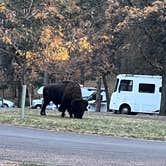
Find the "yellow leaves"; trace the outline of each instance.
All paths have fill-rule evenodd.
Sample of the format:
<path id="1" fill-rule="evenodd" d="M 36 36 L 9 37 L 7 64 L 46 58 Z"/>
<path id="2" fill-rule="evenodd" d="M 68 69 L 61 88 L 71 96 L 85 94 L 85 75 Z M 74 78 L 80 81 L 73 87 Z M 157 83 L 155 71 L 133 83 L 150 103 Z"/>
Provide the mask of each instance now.
<path id="1" fill-rule="evenodd" d="M 36 55 L 36 53 L 29 51 L 27 51 L 26 54 L 26 59 L 33 59 Z"/>
<path id="2" fill-rule="evenodd" d="M 62 46 L 63 47 L 60 47 L 55 50 L 50 50 L 50 48 L 47 48 L 43 50 L 43 55 L 45 56 L 45 60 L 48 62 L 60 61 L 64 61 L 69 60 L 69 56 L 68 49 Z"/>
<path id="3" fill-rule="evenodd" d="M 70 13 L 75 13 L 73 12 L 78 13 L 80 12 L 80 8 L 76 3 L 75 1 L 71 0 L 67 0 L 65 5 L 66 7 L 66 11 Z"/>
<path id="4" fill-rule="evenodd" d="M 25 53 L 21 52 L 23 51 L 18 49 L 16 52 L 16 54 L 19 54 L 21 56 Z"/>
<path id="5" fill-rule="evenodd" d="M 46 19 L 48 15 L 48 13 L 44 12 L 38 12 L 34 17 L 37 19 Z"/>
<path id="6" fill-rule="evenodd" d="M 5 14 L 5 18 L 10 20 L 14 20 L 16 15 L 16 14 L 13 10 L 9 9 L 5 3 L 0 2 L 0 12 L 4 13 Z"/>
<path id="7" fill-rule="evenodd" d="M 51 43 L 51 47 L 53 47 L 54 44 L 55 46 L 56 48 L 57 46 L 62 44 L 62 37 L 64 36 L 62 32 L 61 33 L 62 28 L 59 26 L 58 28 L 60 29 L 55 30 L 54 27 L 50 26 L 47 26 L 43 27 L 43 28 L 41 32 L 40 38 L 40 42 L 43 44 L 47 44 Z M 57 34 L 59 35 L 56 35 Z"/>
<path id="8" fill-rule="evenodd" d="M 69 59 L 68 47 L 65 47 L 65 45 L 62 37 L 63 37 L 62 29 L 59 25 L 58 30 L 50 26 L 45 26 L 42 30 L 40 38 L 41 43 L 44 45 L 43 51 L 43 55 L 44 55 L 47 62 L 58 61 L 65 61 Z"/>
<path id="9" fill-rule="evenodd" d="M 62 38 L 58 36 L 57 36 L 51 41 L 50 46 L 51 49 L 56 49 L 62 45 L 63 43 Z"/>
<path id="10" fill-rule="evenodd" d="M 4 3 L 0 3 L 0 11 L 4 11 L 6 8 L 5 4 Z"/>
<path id="11" fill-rule="evenodd" d="M 47 19 L 49 16 L 51 14 L 55 16 L 55 15 L 59 15 L 59 13 L 57 7 L 53 5 L 49 5 L 45 3 L 42 3 L 41 6 L 41 10 L 36 13 L 34 17 L 37 19 L 42 19 L 40 20 L 45 19 Z"/>
<path id="12" fill-rule="evenodd" d="M 55 28 L 50 26 L 46 26 L 44 27 L 43 27 L 40 38 L 41 43 L 43 44 L 43 48 L 42 53 L 45 57 L 45 60 L 48 62 L 60 61 L 64 61 L 69 60 L 69 54 L 68 50 L 71 49 L 74 51 L 76 48 L 80 51 L 78 52 L 83 52 L 85 51 L 90 53 L 91 51 L 92 53 L 92 47 L 87 38 L 87 37 L 80 38 L 76 44 L 75 45 L 70 41 L 66 42 L 64 39 L 64 36 L 62 32 L 62 27 Z M 104 38 L 106 39 L 107 37 L 105 36 Z"/>
<path id="13" fill-rule="evenodd" d="M 61 47 L 57 49 L 55 56 L 53 56 L 54 58 L 54 60 L 59 61 L 64 61 L 69 60 L 69 56 L 68 51 L 65 47 Z"/>
<path id="14" fill-rule="evenodd" d="M 79 47 L 79 51 L 82 52 L 86 50 L 86 51 L 91 52 L 92 52 L 92 47 L 89 42 L 87 38 L 88 37 L 84 37 L 80 39 L 78 43 Z"/>
<path id="15" fill-rule="evenodd" d="M 43 44 L 48 43 L 49 40 L 51 40 L 53 33 L 53 28 L 50 26 L 45 26 L 42 30 L 40 38 L 40 40 Z"/>
<path id="16" fill-rule="evenodd" d="M 160 10 L 160 11 L 165 9 L 165 4 L 164 6 L 165 2 L 161 1 L 158 0 L 158 1 L 153 2 L 152 6 L 149 6 L 144 9 L 144 13 L 145 17 L 152 13 L 157 12 Z"/>
<path id="17" fill-rule="evenodd" d="M 29 51 L 26 52 L 22 50 L 18 49 L 16 52 L 20 57 L 24 57 L 27 61 L 29 59 L 30 60 L 34 59 L 34 58 L 37 54 L 35 52 Z"/>
<path id="18" fill-rule="evenodd" d="M 65 0 L 57 0 L 58 2 L 63 3 L 64 3 Z"/>
<path id="19" fill-rule="evenodd" d="M 50 6 L 47 8 L 49 12 L 54 13 L 58 13 L 57 7 L 55 6 Z"/>
<path id="20" fill-rule="evenodd" d="M 34 15 L 35 19 L 38 19 L 43 20 L 49 18 L 50 16 L 59 18 L 59 19 L 63 20 L 64 18 L 64 17 L 59 10 L 59 6 L 57 4 L 57 0 L 55 1 L 47 0 L 49 1 L 46 1 L 40 4 L 40 10 L 37 10 L 37 14 L 35 11 L 36 14 Z"/>
<path id="21" fill-rule="evenodd" d="M 127 9 L 129 18 L 136 19 L 140 19 L 138 18 L 142 17 L 143 13 L 141 9 L 140 8 L 132 7 L 128 8 L 130 7 L 126 7 Z M 128 19 L 126 16 L 126 21 L 128 21 Z"/>
<path id="22" fill-rule="evenodd" d="M 6 44 L 12 44 L 12 40 L 7 36 L 3 36 L 2 39 Z"/>
<path id="23" fill-rule="evenodd" d="M 156 7 L 146 7 L 144 11 L 144 17 L 146 17 L 150 14 L 154 12 L 157 12 L 158 10 L 158 8 Z"/>
<path id="24" fill-rule="evenodd" d="M 72 42 L 70 40 L 69 42 L 65 42 L 67 43 L 65 44 L 68 49 L 74 50 L 74 47 Z"/>
<path id="25" fill-rule="evenodd" d="M 103 35 L 102 34 L 101 39 L 105 40 L 109 40 L 110 39 L 108 35 Z"/>

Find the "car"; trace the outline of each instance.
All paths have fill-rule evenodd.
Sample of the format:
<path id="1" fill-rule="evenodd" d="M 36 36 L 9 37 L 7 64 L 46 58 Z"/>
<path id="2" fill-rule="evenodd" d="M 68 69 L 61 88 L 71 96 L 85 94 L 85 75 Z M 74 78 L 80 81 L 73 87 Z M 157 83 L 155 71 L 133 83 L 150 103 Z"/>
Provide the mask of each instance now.
<path id="1" fill-rule="evenodd" d="M 12 101 L 2 98 L 0 98 L 0 107 L 7 108 L 11 108 L 15 107 L 15 103 Z"/>
<path id="2" fill-rule="evenodd" d="M 41 109 L 43 101 L 43 98 L 39 98 L 41 99 L 36 99 L 32 100 L 32 103 L 31 108 L 34 109 Z M 50 102 L 49 105 L 47 105 L 46 109 L 51 110 L 56 110 L 57 108 L 57 106 L 52 102 Z"/>
<path id="3" fill-rule="evenodd" d="M 88 96 L 86 100 L 88 101 L 88 111 L 91 112 L 95 112 L 96 108 L 96 98 L 97 92 L 95 91 L 90 95 Z M 106 95 L 105 90 L 103 89 L 101 89 L 100 98 L 101 96 L 101 105 L 100 112 L 106 112 L 107 110 Z"/>
<path id="4" fill-rule="evenodd" d="M 84 100 L 88 100 L 89 96 L 91 96 L 95 91 L 96 93 L 96 88 L 92 87 L 81 87 L 81 90 L 82 96 Z"/>

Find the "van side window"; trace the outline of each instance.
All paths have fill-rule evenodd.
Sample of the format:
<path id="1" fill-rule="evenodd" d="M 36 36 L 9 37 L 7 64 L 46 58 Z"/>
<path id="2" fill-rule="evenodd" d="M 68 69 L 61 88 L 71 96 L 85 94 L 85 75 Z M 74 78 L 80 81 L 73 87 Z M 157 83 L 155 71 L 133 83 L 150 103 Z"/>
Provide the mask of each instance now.
<path id="1" fill-rule="evenodd" d="M 119 83 L 119 79 L 117 79 L 115 84 L 114 91 L 115 93 L 117 91 L 118 83 Z"/>
<path id="2" fill-rule="evenodd" d="M 160 87 L 159 90 L 159 92 L 162 92 L 162 87 Z"/>
<path id="3" fill-rule="evenodd" d="M 119 91 L 132 91 L 133 87 L 133 81 L 131 80 L 121 80 L 120 84 Z"/>
<path id="4" fill-rule="evenodd" d="M 139 84 L 139 92 L 142 93 L 154 93 L 155 91 L 155 84 L 146 84 L 143 83 Z"/>

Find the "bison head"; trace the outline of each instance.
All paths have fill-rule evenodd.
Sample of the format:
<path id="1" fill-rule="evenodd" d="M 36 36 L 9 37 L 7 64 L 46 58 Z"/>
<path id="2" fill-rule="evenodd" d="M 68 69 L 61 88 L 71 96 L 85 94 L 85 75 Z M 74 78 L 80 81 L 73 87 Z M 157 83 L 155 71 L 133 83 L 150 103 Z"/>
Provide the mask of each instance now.
<path id="1" fill-rule="evenodd" d="M 74 114 L 74 118 L 77 118 L 82 119 L 84 113 L 87 109 L 88 103 L 86 100 L 78 99 L 76 99 L 72 101 L 71 104 L 72 113 Z"/>

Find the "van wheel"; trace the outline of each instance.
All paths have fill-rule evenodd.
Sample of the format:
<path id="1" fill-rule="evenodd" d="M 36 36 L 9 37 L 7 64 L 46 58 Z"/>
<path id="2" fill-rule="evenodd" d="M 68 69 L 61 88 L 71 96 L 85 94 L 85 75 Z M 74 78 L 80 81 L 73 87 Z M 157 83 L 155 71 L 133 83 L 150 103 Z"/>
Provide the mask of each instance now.
<path id="1" fill-rule="evenodd" d="M 120 110 L 120 113 L 123 114 L 130 114 L 131 110 L 130 106 L 126 105 L 122 105 L 119 110 Z"/>
<path id="2" fill-rule="evenodd" d="M 122 113 L 118 110 L 114 110 L 113 113 L 115 114 L 119 114 Z"/>

